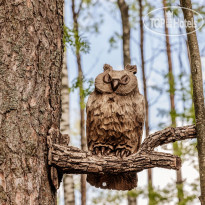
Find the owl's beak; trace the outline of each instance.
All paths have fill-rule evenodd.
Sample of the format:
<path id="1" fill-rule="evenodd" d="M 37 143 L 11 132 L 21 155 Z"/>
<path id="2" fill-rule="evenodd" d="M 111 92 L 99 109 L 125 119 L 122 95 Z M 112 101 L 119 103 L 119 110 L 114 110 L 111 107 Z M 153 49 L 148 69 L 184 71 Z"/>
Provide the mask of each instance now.
<path id="1" fill-rule="evenodd" d="M 116 91 L 119 85 L 119 80 L 117 79 L 113 79 L 111 82 L 111 84 L 113 91 Z"/>

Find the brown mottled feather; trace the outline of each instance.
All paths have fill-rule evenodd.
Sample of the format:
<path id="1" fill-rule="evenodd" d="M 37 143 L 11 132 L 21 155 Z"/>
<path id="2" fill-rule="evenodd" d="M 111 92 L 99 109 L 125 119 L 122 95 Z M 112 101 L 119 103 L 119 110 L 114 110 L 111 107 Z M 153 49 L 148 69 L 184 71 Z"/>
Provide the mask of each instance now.
<path id="1" fill-rule="evenodd" d="M 89 98 L 87 106 L 87 134 L 88 146 L 91 151 L 95 145 L 99 143 L 109 144 L 113 146 L 123 145 L 124 146 L 130 146 L 131 152 L 133 153 L 138 150 L 139 145 L 141 142 L 142 132 L 142 128 L 144 121 L 144 99 L 142 95 L 133 91 L 133 95 L 125 96 L 121 96 L 114 94 L 104 94 L 93 92 Z"/>

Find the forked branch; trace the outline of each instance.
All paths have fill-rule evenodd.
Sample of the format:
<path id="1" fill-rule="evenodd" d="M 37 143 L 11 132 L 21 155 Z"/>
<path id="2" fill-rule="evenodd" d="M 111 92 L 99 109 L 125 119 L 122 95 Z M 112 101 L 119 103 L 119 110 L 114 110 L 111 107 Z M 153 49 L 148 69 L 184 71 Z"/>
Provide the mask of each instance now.
<path id="1" fill-rule="evenodd" d="M 121 159 L 114 156 L 100 157 L 93 155 L 89 152 L 83 151 L 77 148 L 70 146 L 66 147 L 62 145 L 56 144 L 52 144 L 52 140 L 48 140 L 49 148 L 49 164 L 55 168 L 62 173 L 82 174 L 95 173 L 111 173 L 134 172 L 139 172 L 145 169 L 151 168 L 158 167 L 169 169 L 179 169 L 181 165 L 181 159 L 177 156 L 170 154 L 159 152 L 153 151 L 155 147 L 165 144 L 177 141 L 196 138 L 196 133 L 194 124 L 188 126 L 173 128 L 167 128 L 161 131 L 156 132 L 145 139 L 141 146 L 140 150 L 136 153 L 125 158 Z"/>

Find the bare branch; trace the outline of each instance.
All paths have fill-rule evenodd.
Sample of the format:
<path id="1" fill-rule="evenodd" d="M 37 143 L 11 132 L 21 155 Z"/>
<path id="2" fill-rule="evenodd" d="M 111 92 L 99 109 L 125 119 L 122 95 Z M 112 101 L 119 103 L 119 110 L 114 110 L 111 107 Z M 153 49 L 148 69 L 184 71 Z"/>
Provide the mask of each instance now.
<path id="1" fill-rule="evenodd" d="M 78 17 L 79 15 L 79 14 L 82 8 L 83 0 L 81 0 L 79 7 L 77 12 L 76 13 Z"/>

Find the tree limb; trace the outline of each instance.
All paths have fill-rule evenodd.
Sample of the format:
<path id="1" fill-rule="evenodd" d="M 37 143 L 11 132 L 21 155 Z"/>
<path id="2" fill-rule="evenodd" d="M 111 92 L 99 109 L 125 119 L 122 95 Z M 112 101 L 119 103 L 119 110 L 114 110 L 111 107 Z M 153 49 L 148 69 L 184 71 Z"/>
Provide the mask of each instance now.
<path id="1" fill-rule="evenodd" d="M 139 172 L 145 169 L 159 167 L 170 169 L 180 169 L 181 161 L 179 157 L 170 154 L 157 152 L 144 153 L 134 154 L 126 158 L 120 159 L 114 156 L 104 157 L 93 156 L 90 152 L 86 152 L 71 146 L 66 148 L 60 145 L 54 144 L 50 154 L 51 158 L 50 161 L 50 165 L 54 166 L 63 173 L 72 174 L 104 173 L 108 173 L 135 172 Z"/>
<path id="2" fill-rule="evenodd" d="M 165 144 L 177 141 L 196 138 L 196 133 L 194 124 L 188 126 L 173 128 L 168 128 L 154 133 L 148 136 L 144 141 L 141 146 L 140 150 L 136 153 L 122 159 L 115 156 L 108 156 L 104 157 L 93 155 L 89 152 L 83 151 L 75 147 L 70 146 L 66 147 L 62 145 L 56 144 L 52 144 L 51 136 L 48 136 L 49 153 L 48 157 L 49 165 L 56 167 L 58 171 L 62 173 L 73 174 L 103 173 L 111 173 L 134 172 L 139 172 L 145 169 L 153 168 L 158 167 L 169 169 L 173 169 L 178 170 L 181 166 L 181 159 L 177 156 L 170 154 L 159 152 L 153 151 L 155 147 Z"/>
<path id="3" fill-rule="evenodd" d="M 191 139 L 196 138 L 196 134 L 195 125 L 190 125 L 181 127 L 172 128 L 174 127 L 169 127 L 160 131 L 154 133 L 150 135 L 146 138 L 145 139 L 141 146 L 140 150 L 143 151 L 152 151 L 154 148 L 164 144 L 173 143 L 171 142 L 179 141 L 187 139 Z"/>

